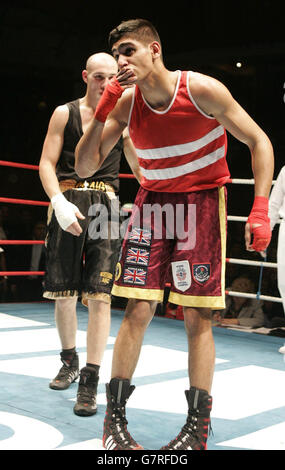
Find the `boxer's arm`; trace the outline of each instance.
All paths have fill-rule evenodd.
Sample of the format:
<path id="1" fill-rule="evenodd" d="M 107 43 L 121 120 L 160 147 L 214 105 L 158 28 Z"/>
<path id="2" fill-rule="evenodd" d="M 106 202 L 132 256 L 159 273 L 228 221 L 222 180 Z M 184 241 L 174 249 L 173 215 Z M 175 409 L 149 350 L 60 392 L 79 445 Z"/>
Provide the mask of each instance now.
<path id="1" fill-rule="evenodd" d="M 92 176 L 101 166 L 104 161 L 119 139 L 124 129 L 126 124 L 119 121 L 111 114 L 104 124 L 94 118 L 77 144 L 75 152 L 75 172 L 82 178 L 86 178 Z"/>
<path id="2" fill-rule="evenodd" d="M 132 172 L 139 183 L 140 183 L 142 176 L 140 168 L 136 151 L 133 143 L 129 135 L 128 129 L 126 128 L 123 133 L 123 146 L 124 154 Z"/>
<path id="3" fill-rule="evenodd" d="M 246 249 L 251 250 L 262 251 L 266 249 L 270 241 L 270 236 L 268 212 L 268 201 L 269 193 L 271 188 L 274 168 L 274 158 L 272 145 L 268 137 L 247 113 L 234 99 L 225 86 L 216 80 L 209 77 L 205 78 L 199 74 L 200 80 L 196 80 L 196 88 L 194 78 L 194 90 L 193 97 L 204 112 L 215 117 L 230 133 L 240 141 L 247 145 L 251 153 L 252 161 L 252 168 L 255 181 L 255 199 L 253 207 L 254 211 L 250 215 L 251 217 L 245 228 L 245 233 Z M 251 246 L 251 236 L 252 231 L 255 238 Z"/>
<path id="4" fill-rule="evenodd" d="M 39 175 L 44 189 L 47 195 L 50 199 L 58 193 L 60 192 L 58 180 L 56 174 L 56 166 L 62 150 L 64 129 L 68 119 L 69 112 L 67 106 L 63 105 L 56 108 L 50 120 L 46 136 L 44 142 L 39 165 Z"/>
<path id="5" fill-rule="evenodd" d="M 89 126 L 77 145 L 75 152 L 75 170 L 80 177 L 86 177 L 90 176 L 99 169 L 105 159 L 117 142 L 127 124 L 130 105 L 129 93 L 124 90 L 131 87 L 135 77 L 131 71 L 123 69 L 118 72 L 117 77 L 113 77 L 105 88 L 95 111 L 94 117 Z"/>
<path id="6" fill-rule="evenodd" d="M 39 165 L 39 174 L 43 187 L 53 206 L 56 216 L 61 228 L 75 235 L 80 235 L 82 230 L 77 220 L 77 217 L 83 220 L 84 216 L 80 212 L 77 207 L 67 201 L 63 194 L 61 192 L 56 174 L 56 166 L 61 154 L 63 142 L 64 129 L 68 119 L 69 113 L 67 106 L 63 105 L 56 108 L 50 120 L 47 133 L 44 142 Z"/>

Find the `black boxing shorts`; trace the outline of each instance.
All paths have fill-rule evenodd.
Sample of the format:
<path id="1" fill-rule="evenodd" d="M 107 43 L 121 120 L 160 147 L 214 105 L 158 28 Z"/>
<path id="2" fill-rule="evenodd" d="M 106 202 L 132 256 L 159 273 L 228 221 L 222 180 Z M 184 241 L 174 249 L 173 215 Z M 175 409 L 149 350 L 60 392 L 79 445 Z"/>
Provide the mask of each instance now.
<path id="1" fill-rule="evenodd" d="M 43 297 L 53 300 L 81 296 L 83 305 L 87 305 L 87 300 L 101 300 L 107 303 L 111 301 L 111 291 L 114 279 L 114 275 L 121 244 L 121 239 L 119 230 L 120 220 L 118 199 L 114 192 L 108 190 L 104 191 L 81 187 L 77 187 L 63 192 L 66 199 L 76 205 L 86 219 L 78 221 L 82 228 L 82 234 L 78 237 L 73 235 L 66 231 L 62 230 L 58 223 L 51 206 L 49 207 L 46 243 L 46 271 L 44 279 L 44 290 Z"/>

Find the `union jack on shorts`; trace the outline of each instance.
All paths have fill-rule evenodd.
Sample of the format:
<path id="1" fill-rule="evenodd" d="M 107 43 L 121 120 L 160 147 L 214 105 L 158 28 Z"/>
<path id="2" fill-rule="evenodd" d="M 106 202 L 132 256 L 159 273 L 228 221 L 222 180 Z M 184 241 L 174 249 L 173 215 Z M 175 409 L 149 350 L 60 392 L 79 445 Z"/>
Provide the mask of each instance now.
<path id="1" fill-rule="evenodd" d="M 142 229 L 138 227 L 133 227 L 131 232 L 129 235 L 129 241 L 133 243 L 135 243 L 146 246 L 150 246 L 151 242 L 151 229 L 147 229 L 147 228 Z"/>
<path id="2" fill-rule="evenodd" d="M 124 271 L 124 273 L 123 282 L 127 284 L 144 285 L 146 284 L 146 278 L 147 272 L 145 269 L 134 267 L 126 267 Z"/>
<path id="3" fill-rule="evenodd" d="M 136 264 L 146 266 L 148 266 L 150 253 L 147 249 L 136 247 L 129 247 L 127 253 L 126 260 L 126 264 Z"/>

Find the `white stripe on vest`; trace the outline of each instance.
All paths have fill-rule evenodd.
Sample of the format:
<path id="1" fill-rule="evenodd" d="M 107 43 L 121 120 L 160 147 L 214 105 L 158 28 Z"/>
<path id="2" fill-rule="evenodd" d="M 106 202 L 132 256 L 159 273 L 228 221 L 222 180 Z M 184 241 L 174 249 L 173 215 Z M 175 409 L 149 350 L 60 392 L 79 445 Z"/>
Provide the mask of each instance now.
<path id="1" fill-rule="evenodd" d="M 136 149 L 137 154 L 140 158 L 145 159 L 160 159 L 164 158 L 175 157 L 185 155 L 199 150 L 211 142 L 215 140 L 224 134 L 224 127 L 220 125 L 198 140 L 178 145 L 168 146 L 159 148 L 147 149 Z"/>
<path id="2" fill-rule="evenodd" d="M 179 166 L 163 169 L 158 169 L 148 170 L 140 166 L 141 171 L 144 177 L 149 180 L 164 180 L 178 177 L 186 174 L 191 173 L 210 165 L 214 163 L 225 156 L 225 147 L 224 145 L 213 152 L 202 157 L 192 162 L 187 163 Z"/>

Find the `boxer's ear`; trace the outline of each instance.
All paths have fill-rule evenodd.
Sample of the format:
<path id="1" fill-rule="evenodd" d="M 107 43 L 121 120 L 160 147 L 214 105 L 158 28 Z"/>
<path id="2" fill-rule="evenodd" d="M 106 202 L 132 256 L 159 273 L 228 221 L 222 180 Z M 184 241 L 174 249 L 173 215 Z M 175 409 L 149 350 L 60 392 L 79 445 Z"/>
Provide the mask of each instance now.
<path id="1" fill-rule="evenodd" d="M 153 58 L 155 59 L 160 57 L 161 55 L 161 46 L 158 41 L 154 41 L 150 44 L 150 48 Z"/>
<path id="2" fill-rule="evenodd" d="M 87 77 L 88 73 L 87 70 L 83 70 L 82 73 L 82 78 L 85 83 L 87 83 Z"/>

